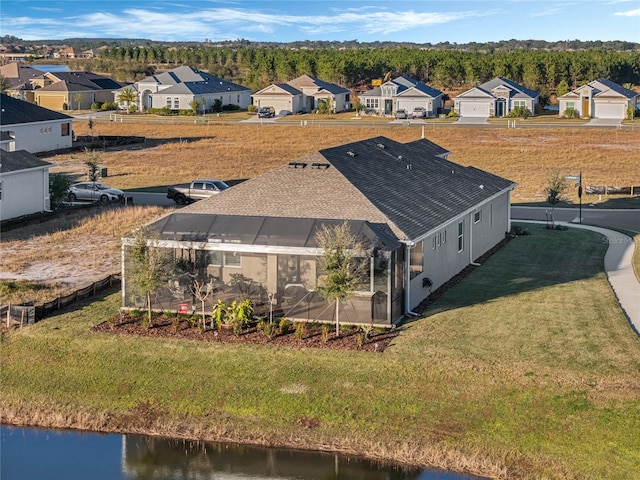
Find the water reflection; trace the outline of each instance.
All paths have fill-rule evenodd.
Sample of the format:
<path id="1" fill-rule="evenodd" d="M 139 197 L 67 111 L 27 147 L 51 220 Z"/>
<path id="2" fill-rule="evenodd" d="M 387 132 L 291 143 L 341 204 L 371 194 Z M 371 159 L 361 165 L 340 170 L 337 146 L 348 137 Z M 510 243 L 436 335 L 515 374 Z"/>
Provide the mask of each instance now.
<path id="1" fill-rule="evenodd" d="M 432 470 L 425 471 L 381 465 L 360 459 L 332 454 L 245 446 L 239 445 L 185 441 L 143 436 L 88 433 L 1 426 L 0 463 L 0 478 L 10 480 L 50 479 L 78 480 L 82 479 L 103 480 L 262 480 L 266 479 L 291 480 L 469 480 L 473 477 Z"/>

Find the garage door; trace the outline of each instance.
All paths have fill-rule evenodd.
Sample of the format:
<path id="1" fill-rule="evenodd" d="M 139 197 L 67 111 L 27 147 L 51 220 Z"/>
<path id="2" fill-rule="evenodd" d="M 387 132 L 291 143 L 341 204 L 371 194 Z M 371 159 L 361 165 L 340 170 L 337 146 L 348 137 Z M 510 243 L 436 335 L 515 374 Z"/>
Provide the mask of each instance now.
<path id="1" fill-rule="evenodd" d="M 419 102 L 421 101 L 410 101 L 406 100 L 404 101 L 400 100 L 398 103 L 398 109 L 403 109 L 410 113 L 414 110 L 415 107 L 421 107 L 426 109 L 426 103 L 425 101 Z"/>
<path id="2" fill-rule="evenodd" d="M 62 110 L 63 105 L 64 101 L 64 96 L 56 96 L 38 95 L 38 103 L 41 107 L 50 109 L 55 110 Z"/>
<path id="3" fill-rule="evenodd" d="M 291 97 L 287 96 L 281 96 L 277 97 L 265 97 L 259 98 L 259 107 L 273 107 L 277 115 L 284 111 L 292 112 Z"/>
<path id="4" fill-rule="evenodd" d="M 489 105 L 486 103 L 460 102 L 460 116 L 465 117 L 489 117 Z"/>
<path id="5" fill-rule="evenodd" d="M 595 107 L 594 117 L 597 118 L 623 119 L 625 117 L 624 104 L 596 104 Z"/>

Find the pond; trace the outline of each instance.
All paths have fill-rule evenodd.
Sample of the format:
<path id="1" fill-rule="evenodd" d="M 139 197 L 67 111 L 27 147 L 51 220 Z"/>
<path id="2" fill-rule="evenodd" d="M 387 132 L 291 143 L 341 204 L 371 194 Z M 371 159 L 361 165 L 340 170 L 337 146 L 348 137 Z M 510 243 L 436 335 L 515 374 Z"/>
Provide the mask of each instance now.
<path id="1" fill-rule="evenodd" d="M 206 479 L 223 480 L 262 480 L 267 479 L 298 480 L 470 480 L 479 478 L 436 470 L 419 470 L 381 465 L 361 459 L 328 453 L 244 446 L 231 444 L 187 441 L 137 435 L 104 434 L 73 431 L 14 427 L 0 425 L 0 478 L 15 480 L 46 479 L 51 480 L 148 480 Z"/>

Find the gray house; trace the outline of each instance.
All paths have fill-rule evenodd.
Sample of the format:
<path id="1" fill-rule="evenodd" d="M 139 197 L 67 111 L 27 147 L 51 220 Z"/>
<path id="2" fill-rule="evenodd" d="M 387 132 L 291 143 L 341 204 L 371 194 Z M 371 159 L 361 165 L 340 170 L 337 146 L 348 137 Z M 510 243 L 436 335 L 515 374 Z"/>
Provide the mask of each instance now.
<path id="1" fill-rule="evenodd" d="M 501 77 L 497 77 L 491 80 L 464 92 L 454 98 L 454 110 L 461 117 L 506 117 L 515 107 L 523 107 L 528 109 L 533 116 L 536 112 L 536 108 L 539 103 L 539 93 L 524 87 L 510 80 Z"/>
<path id="2" fill-rule="evenodd" d="M 273 107 L 278 114 L 297 113 L 309 113 L 318 108 L 322 102 L 330 102 L 333 112 L 339 112 L 351 109 L 350 96 L 350 91 L 342 86 L 324 81 L 309 75 L 303 75 L 285 83 L 273 84 L 253 94 L 253 104 L 257 107 Z"/>
<path id="3" fill-rule="evenodd" d="M 361 259 L 369 265 L 368 275 L 352 298 L 342 304 L 340 316 L 347 323 L 391 326 L 407 315 L 434 289 L 439 287 L 501 241 L 510 229 L 510 192 L 516 186 L 513 182 L 473 167 L 465 167 L 446 160 L 447 150 L 425 139 L 402 144 L 383 136 L 318 151 L 176 212 L 148 225 L 159 235 L 161 247 L 170 249 L 176 261 L 190 266 L 190 278 L 197 278 L 215 293 L 207 301 L 215 303 L 219 297 L 227 301 L 249 296 L 254 300 L 258 314 L 267 314 L 270 308 L 293 320 L 332 322 L 333 309 L 315 290 L 324 273 L 318 270 L 316 259 L 322 252 L 315 243 L 315 232 L 322 226 L 347 222 L 352 232 L 371 247 L 371 257 Z M 155 309 L 175 309 L 180 303 L 195 304 L 186 282 L 178 276 L 157 293 Z M 123 307 L 133 308 L 140 305 L 127 284 L 129 238 L 123 238 Z"/>
<path id="4" fill-rule="evenodd" d="M 617 119 L 622 120 L 626 117 L 629 107 L 637 108 L 638 93 L 628 89 L 608 79 L 600 78 L 578 88 L 564 95 L 559 98 L 559 112 L 562 117 L 568 109 L 573 109 L 578 116 L 585 118 L 596 118 Z"/>
<path id="5" fill-rule="evenodd" d="M 359 95 L 361 102 L 367 110 L 386 115 L 395 113 L 398 109 L 403 109 L 410 113 L 416 108 L 424 108 L 427 117 L 433 117 L 438 114 L 443 105 L 443 92 L 429 86 L 424 83 L 404 76 L 400 76 Z"/>
<path id="6" fill-rule="evenodd" d="M 191 110 L 191 101 L 197 101 L 204 102 L 204 108 L 209 110 L 216 100 L 222 102 L 222 106 L 231 105 L 246 109 L 251 103 L 251 90 L 245 87 L 188 66 L 181 66 L 166 72 L 150 76 L 131 85 L 138 94 L 138 109 L 142 111 L 151 108 L 162 108 L 167 107 L 172 110 Z M 117 99 L 120 90 L 114 93 Z"/>

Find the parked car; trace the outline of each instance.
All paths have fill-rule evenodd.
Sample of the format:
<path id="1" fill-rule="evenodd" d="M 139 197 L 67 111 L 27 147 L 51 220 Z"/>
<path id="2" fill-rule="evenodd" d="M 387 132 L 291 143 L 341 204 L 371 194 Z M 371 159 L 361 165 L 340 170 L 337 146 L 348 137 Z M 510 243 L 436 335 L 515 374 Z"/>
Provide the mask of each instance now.
<path id="1" fill-rule="evenodd" d="M 412 117 L 415 118 L 426 118 L 426 109 L 423 107 L 415 107 L 412 113 Z"/>
<path id="2" fill-rule="evenodd" d="M 275 116 L 275 109 L 272 107 L 262 107 L 258 109 L 258 117 L 261 118 L 271 118 Z"/>
<path id="3" fill-rule="evenodd" d="M 100 182 L 91 182 L 89 181 L 72 184 L 69 189 L 68 196 L 69 201 L 74 201 L 78 200 L 91 201 L 105 203 L 123 201 L 125 196 L 122 190 L 112 188 Z"/>
<path id="4" fill-rule="evenodd" d="M 395 113 L 395 118 L 398 119 L 407 119 L 408 117 L 406 110 L 402 109 L 398 109 Z"/>
<path id="5" fill-rule="evenodd" d="M 230 187 L 224 182 L 219 180 L 209 179 L 197 179 L 190 183 L 173 185 L 167 186 L 167 198 L 173 199 L 177 205 L 182 205 L 206 198 L 219 193 Z"/>

